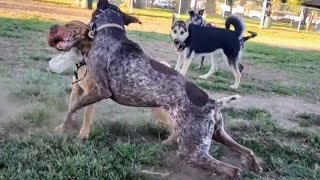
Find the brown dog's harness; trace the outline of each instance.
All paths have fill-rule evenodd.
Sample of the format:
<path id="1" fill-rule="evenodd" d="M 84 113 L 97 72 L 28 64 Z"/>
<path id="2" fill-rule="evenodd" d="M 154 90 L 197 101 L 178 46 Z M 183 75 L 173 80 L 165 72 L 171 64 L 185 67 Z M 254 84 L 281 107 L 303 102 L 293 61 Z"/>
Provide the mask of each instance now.
<path id="1" fill-rule="evenodd" d="M 78 74 L 79 69 L 83 66 L 87 64 L 86 63 L 85 60 L 82 60 L 81 62 L 74 64 L 76 65 L 76 69 L 74 71 L 74 75 L 76 79 L 76 81 L 71 83 L 73 84 L 77 83 L 85 78 L 87 74 L 87 69 L 84 75 L 81 79 L 79 79 Z"/>

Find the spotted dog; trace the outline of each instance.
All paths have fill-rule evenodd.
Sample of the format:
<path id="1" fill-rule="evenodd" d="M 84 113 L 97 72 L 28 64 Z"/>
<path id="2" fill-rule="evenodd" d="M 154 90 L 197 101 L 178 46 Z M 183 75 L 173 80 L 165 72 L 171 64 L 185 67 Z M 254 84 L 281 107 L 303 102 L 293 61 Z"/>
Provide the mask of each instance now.
<path id="1" fill-rule="evenodd" d="M 242 155 L 245 160 L 245 165 L 258 173 L 261 169 L 252 151 L 236 143 L 224 130 L 223 125 L 223 118 L 220 110 L 224 104 L 239 98 L 239 96 L 233 96 L 221 99 L 216 101 L 209 98 L 205 92 L 189 81 L 182 75 L 176 71 L 154 60 L 144 53 L 138 44 L 128 39 L 125 32 L 122 11 L 116 6 L 111 4 L 106 0 L 99 0 L 98 8 L 96 15 L 92 19 L 90 25 L 94 39 L 91 49 L 86 60 L 88 71 L 94 79 L 95 88 L 76 102 L 72 106 L 61 128 L 62 132 L 68 123 L 73 119 L 75 112 L 81 108 L 105 99 L 111 99 L 116 102 L 123 105 L 138 107 L 161 107 L 169 114 L 172 124 L 177 135 L 178 150 L 178 155 L 189 164 L 193 166 L 219 174 L 223 174 L 230 179 L 235 179 L 239 177 L 241 170 L 237 167 L 221 162 L 215 159 L 209 154 L 209 150 L 212 139 L 225 145 Z M 71 46 L 75 43 L 74 39 L 65 39 Z"/>
<path id="2" fill-rule="evenodd" d="M 80 21 L 73 20 L 63 25 L 55 25 L 51 27 L 48 37 L 48 41 L 49 45 L 54 47 L 59 50 L 69 51 L 69 47 L 73 47 L 72 51 L 80 58 L 82 57 L 82 61 L 77 62 L 76 65 L 77 68 L 74 73 L 71 93 L 70 95 L 68 107 L 69 111 L 72 106 L 81 96 L 90 92 L 94 87 L 94 80 L 88 72 L 86 63 L 84 60 L 91 48 L 93 41 L 88 35 L 89 31 L 89 27 L 84 23 Z M 167 144 L 176 144 L 176 134 L 172 127 L 168 113 L 159 107 L 154 107 L 156 108 L 151 108 L 152 114 L 156 119 L 165 124 L 169 126 L 171 132 L 170 136 L 166 139 L 161 142 Z M 78 139 L 88 139 L 90 131 L 94 113 L 94 105 L 92 104 L 85 107 L 85 108 L 82 126 L 78 135 Z M 124 24 L 128 25 L 132 23 L 141 23 L 138 19 L 132 16 L 123 13 L 124 20 Z M 72 37 L 76 43 L 71 46 L 67 43 L 69 42 L 64 40 Z M 161 61 L 161 63 L 169 67 L 171 66 L 167 62 Z M 61 125 L 56 128 L 61 129 Z M 65 47 L 69 46 L 68 48 Z"/>

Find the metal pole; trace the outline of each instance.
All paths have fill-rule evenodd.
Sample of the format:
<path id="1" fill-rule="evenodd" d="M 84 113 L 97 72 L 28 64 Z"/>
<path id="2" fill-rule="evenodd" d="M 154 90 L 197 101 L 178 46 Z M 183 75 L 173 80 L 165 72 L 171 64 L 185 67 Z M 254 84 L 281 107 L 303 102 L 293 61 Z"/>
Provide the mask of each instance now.
<path id="1" fill-rule="evenodd" d="M 133 0 L 131 0 L 130 3 L 130 8 L 129 13 L 131 14 L 132 13 L 133 5 Z"/>
<path id="2" fill-rule="evenodd" d="M 225 16 L 225 9 L 227 5 L 225 4 L 227 4 L 227 0 L 224 1 L 223 14 L 222 12 L 223 19 Z"/>
<path id="3" fill-rule="evenodd" d="M 300 17 L 298 27 L 297 33 L 298 32 L 300 31 L 301 22 L 303 18 L 304 8 L 302 5 Z"/>
<path id="4" fill-rule="evenodd" d="M 264 21 L 265 17 L 266 8 L 267 4 L 267 0 L 264 0 L 263 4 L 262 15 L 260 22 L 260 28 L 264 27 L 263 26 Z"/>
<path id="5" fill-rule="evenodd" d="M 181 6 L 182 0 L 180 0 L 179 4 L 178 13 L 178 20 L 180 18 L 181 8 Z"/>

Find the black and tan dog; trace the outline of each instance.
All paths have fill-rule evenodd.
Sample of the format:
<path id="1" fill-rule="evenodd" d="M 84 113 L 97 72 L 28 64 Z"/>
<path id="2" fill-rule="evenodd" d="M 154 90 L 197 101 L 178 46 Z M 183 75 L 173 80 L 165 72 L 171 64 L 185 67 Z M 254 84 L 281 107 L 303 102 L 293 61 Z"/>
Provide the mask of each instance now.
<path id="1" fill-rule="evenodd" d="M 245 158 L 246 166 L 255 171 L 260 171 L 261 169 L 252 151 L 238 144 L 224 131 L 223 118 L 220 109 L 224 104 L 240 97 L 238 96 L 233 96 L 215 101 L 209 98 L 207 94 L 191 82 L 187 81 L 185 77 L 174 70 L 154 60 L 145 54 L 139 45 L 128 39 L 125 32 L 123 14 L 118 7 L 110 4 L 106 1 L 99 1 L 98 7 L 101 12 L 97 11 L 90 24 L 92 31 L 90 34 L 94 36 L 94 40 L 86 61 L 88 72 L 94 80 L 94 88 L 87 94 L 81 97 L 70 109 L 67 117 L 63 123 L 60 129 L 63 133 L 68 123 L 73 119 L 75 112 L 81 108 L 105 99 L 111 99 L 120 104 L 129 106 L 140 107 L 162 107 L 165 111 L 169 113 L 171 121 L 177 135 L 178 153 L 187 163 L 196 167 L 220 174 L 223 174 L 232 179 L 238 178 L 241 170 L 239 168 L 226 164 L 215 159 L 209 154 L 209 150 L 212 139 L 221 143 L 240 153 Z M 72 46 L 78 42 L 69 35 L 60 36 L 61 41 Z M 65 50 L 71 47 L 64 46 Z"/>

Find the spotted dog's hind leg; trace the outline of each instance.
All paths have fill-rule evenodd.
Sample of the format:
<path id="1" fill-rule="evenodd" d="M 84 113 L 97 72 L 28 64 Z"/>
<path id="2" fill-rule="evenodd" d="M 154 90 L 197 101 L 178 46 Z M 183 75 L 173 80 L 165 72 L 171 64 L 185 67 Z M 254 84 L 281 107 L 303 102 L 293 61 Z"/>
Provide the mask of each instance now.
<path id="1" fill-rule="evenodd" d="M 223 175 L 227 176 L 227 179 L 238 179 L 240 175 L 241 171 L 242 170 L 236 167 L 222 162 L 214 158 L 206 152 L 195 152 L 190 154 L 186 157 L 184 157 L 185 162 L 194 167 L 200 168 L 204 170 L 210 171 L 219 175 Z"/>
<path id="2" fill-rule="evenodd" d="M 245 147 L 239 144 L 232 139 L 225 131 L 222 124 L 221 128 L 217 129 L 214 134 L 212 139 L 228 147 L 232 150 L 241 154 L 241 156 L 243 159 L 244 160 L 243 163 L 246 167 L 255 172 L 258 173 L 262 172 L 262 168 L 261 167 L 258 163 L 254 154 L 252 150 Z"/>

